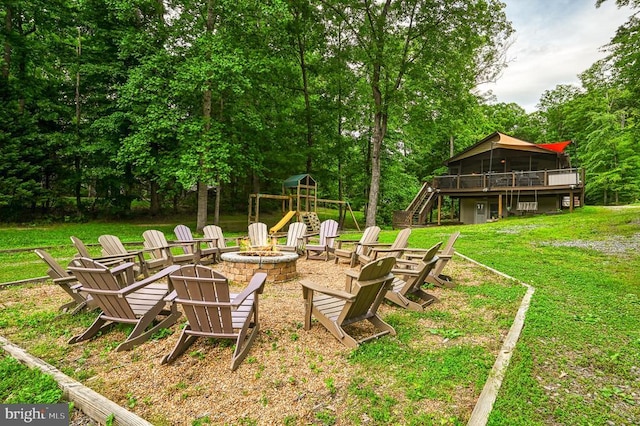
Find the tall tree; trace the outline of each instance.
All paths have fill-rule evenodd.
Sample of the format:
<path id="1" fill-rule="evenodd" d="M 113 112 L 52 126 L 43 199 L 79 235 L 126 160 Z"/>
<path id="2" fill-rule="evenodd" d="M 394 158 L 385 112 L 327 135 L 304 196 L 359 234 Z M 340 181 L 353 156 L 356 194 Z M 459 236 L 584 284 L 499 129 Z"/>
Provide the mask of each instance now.
<path id="1" fill-rule="evenodd" d="M 344 2 L 325 0 L 321 3 L 335 15 L 335 20 L 346 24 L 359 51 L 354 59 L 354 65 L 366 78 L 369 84 L 373 114 L 371 145 L 371 179 L 367 212 L 367 225 L 374 225 L 381 182 L 381 157 L 391 117 L 402 110 L 398 107 L 405 102 L 420 102 L 435 96 L 455 96 L 469 91 L 475 84 L 478 73 L 488 68 L 488 59 L 493 58 L 510 33 L 510 27 L 502 10 L 503 4 L 495 0 L 461 2 L 450 0 L 416 0 L 372 2 L 368 0 Z M 412 81 L 413 94 L 404 91 L 407 79 Z M 422 99 L 412 98 L 416 91 Z"/>

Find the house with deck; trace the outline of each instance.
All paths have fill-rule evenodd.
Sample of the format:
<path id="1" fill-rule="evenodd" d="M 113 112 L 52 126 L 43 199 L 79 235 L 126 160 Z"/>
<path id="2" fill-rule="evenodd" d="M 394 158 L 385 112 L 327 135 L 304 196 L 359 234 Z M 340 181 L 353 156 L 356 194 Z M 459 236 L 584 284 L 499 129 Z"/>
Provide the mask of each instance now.
<path id="1" fill-rule="evenodd" d="M 434 178 L 432 182 L 425 182 L 421 190 L 407 208 L 394 214 L 394 226 L 400 227 L 425 225 L 429 223 L 441 224 L 444 219 L 457 221 L 467 224 L 477 224 L 514 215 L 555 212 L 565 209 L 570 211 L 584 204 L 584 173 L 582 169 L 572 167 L 570 159 L 565 150 L 571 141 L 541 144 L 535 144 L 496 132 L 445 161 L 449 173 Z M 450 203 L 448 210 L 449 217 L 443 218 L 443 203 Z"/>

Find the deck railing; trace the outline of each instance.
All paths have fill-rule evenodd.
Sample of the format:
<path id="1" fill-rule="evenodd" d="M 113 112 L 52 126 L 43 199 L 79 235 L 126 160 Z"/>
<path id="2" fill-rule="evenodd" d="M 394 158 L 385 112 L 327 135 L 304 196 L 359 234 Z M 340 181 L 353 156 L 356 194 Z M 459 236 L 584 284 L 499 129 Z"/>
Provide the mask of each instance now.
<path id="1" fill-rule="evenodd" d="M 495 189 L 506 188 L 541 187 L 570 186 L 581 187 L 583 181 L 581 168 L 570 168 L 568 169 L 532 171 L 515 171 L 504 173 L 492 173 L 460 175 L 445 175 L 434 178 L 433 184 L 433 188 L 442 190 L 451 189 Z"/>

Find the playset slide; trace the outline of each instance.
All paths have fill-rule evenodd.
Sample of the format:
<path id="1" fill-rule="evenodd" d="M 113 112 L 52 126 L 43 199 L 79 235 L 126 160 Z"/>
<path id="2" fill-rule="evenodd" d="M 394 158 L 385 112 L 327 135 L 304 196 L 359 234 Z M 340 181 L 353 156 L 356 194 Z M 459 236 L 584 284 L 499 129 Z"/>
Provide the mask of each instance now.
<path id="1" fill-rule="evenodd" d="M 296 212 L 297 211 L 289 211 L 278 223 L 271 228 L 270 229 L 269 233 L 272 234 L 277 232 L 282 228 L 295 216 Z"/>

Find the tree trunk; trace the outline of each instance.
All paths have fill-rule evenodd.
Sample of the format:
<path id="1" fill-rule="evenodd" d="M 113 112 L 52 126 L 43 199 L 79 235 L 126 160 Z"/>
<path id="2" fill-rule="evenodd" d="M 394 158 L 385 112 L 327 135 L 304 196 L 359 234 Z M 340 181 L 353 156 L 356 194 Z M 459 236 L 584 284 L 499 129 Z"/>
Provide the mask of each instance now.
<path id="1" fill-rule="evenodd" d="M 197 219 L 196 228 L 199 233 L 206 225 L 208 209 L 208 198 L 207 183 L 200 179 L 197 184 L 198 191 L 197 202 Z M 205 133 L 209 132 L 211 127 L 210 123 L 211 119 L 212 101 L 212 91 L 208 89 L 204 91 L 203 102 L 203 117 L 205 125 L 204 129 Z M 199 161 L 201 169 L 205 167 L 202 157 Z"/>
<path id="2" fill-rule="evenodd" d="M 387 116 L 382 112 L 376 112 L 374 118 L 374 131 L 372 137 L 371 170 L 371 180 L 367 210 L 366 225 L 367 227 L 376 225 L 376 216 L 380 187 L 381 172 L 380 167 L 380 154 L 383 141 L 386 133 L 387 123 Z"/>
<path id="3" fill-rule="evenodd" d="M 158 183 L 154 181 L 150 181 L 150 216 L 154 216 L 158 214 L 160 210 L 160 206 L 158 190 Z"/>
<path id="4" fill-rule="evenodd" d="M 197 218 L 196 231 L 200 233 L 206 224 L 207 220 L 207 215 L 208 193 L 208 188 L 207 184 L 203 182 L 199 182 L 197 186 L 197 203 L 198 207 L 197 212 Z M 204 206 L 204 208 L 200 207 Z"/>
<path id="5" fill-rule="evenodd" d="M 216 194 L 214 212 L 214 221 L 213 221 L 215 225 L 219 225 L 220 214 L 220 210 L 221 192 L 222 187 L 219 183 L 216 187 Z"/>
<path id="6" fill-rule="evenodd" d="M 196 229 L 200 233 L 206 224 L 208 209 L 208 196 L 207 183 L 200 178 L 197 184 L 198 191 L 197 204 L 197 218 Z M 209 132 L 211 128 L 212 98 L 211 82 L 209 80 L 203 95 L 203 112 L 204 130 L 205 134 Z M 214 24 L 213 1 L 208 0 L 207 6 L 206 33 L 212 33 Z M 201 156 L 199 163 L 201 170 L 205 167 L 204 161 Z M 209 54 L 206 59 L 210 60 Z"/>
<path id="7" fill-rule="evenodd" d="M 454 153 L 454 136 L 452 135 L 450 135 L 449 146 L 449 154 L 450 158 L 453 157 Z"/>

